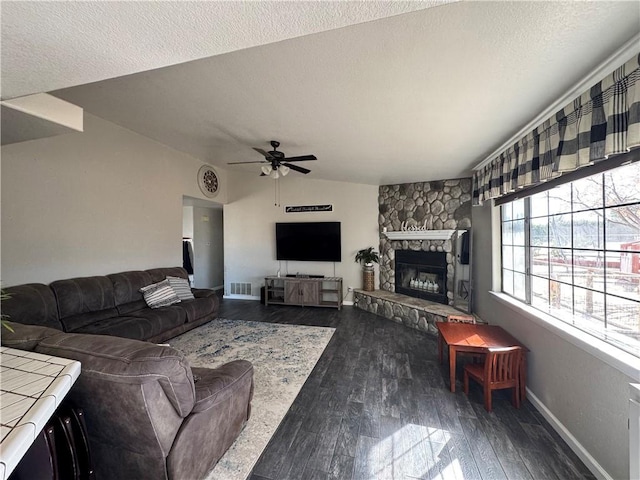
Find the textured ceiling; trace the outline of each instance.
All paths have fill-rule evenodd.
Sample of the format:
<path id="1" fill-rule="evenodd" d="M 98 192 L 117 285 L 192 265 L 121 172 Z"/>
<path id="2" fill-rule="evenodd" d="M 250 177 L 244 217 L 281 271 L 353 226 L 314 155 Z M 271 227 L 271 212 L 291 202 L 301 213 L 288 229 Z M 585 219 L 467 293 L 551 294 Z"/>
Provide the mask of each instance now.
<path id="1" fill-rule="evenodd" d="M 1 12 L 2 40 L 2 99 L 79 85 L 219 54 L 404 13 L 451 1 L 431 0 L 427 1 L 320 1 L 81 1 L 3 1 Z"/>
<path id="2" fill-rule="evenodd" d="M 232 7 L 216 19 L 201 20 L 238 41 L 220 52 L 262 43 L 267 44 L 185 63 L 57 91 L 55 95 L 83 107 L 87 111 L 215 165 L 258 175 L 259 165 L 226 167 L 226 163 L 261 159 L 250 147 L 268 148 L 268 140 L 277 139 L 288 156 L 314 153 L 320 160 L 304 164 L 313 170 L 307 177 L 373 184 L 385 184 L 451 178 L 467 175 L 470 169 L 579 81 L 640 30 L 640 5 L 636 2 L 460 2 L 412 12 L 304 36 L 299 35 L 341 26 L 339 22 L 328 25 L 328 17 L 340 17 L 344 24 L 355 23 L 353 14 L 337 15 L 338 3 L 285 2 L 281 17 L 255 14 L 262 2 L 225 4 Z M 147 57 L 165 64 L 180 62 L 169 54 L 162 62 L 162 32 L 147 38 L 148 25 L 137 31 L 124 11 L 117 36 L 131 44 L 120 50 L 112 45 L 104 48 L 118 68 L 145 69 Z M 74 75 L 117 76 L 110 62 L 90 51 L 67 56 L 75 57 Z M 14 80 L 5 80 L 5 6 L 3 2 L 3 92 L 32 93 L 18 79 L 19 63 L 10 68 Z M 53 58 L 46 61 L 55 66 L 48 89 L 89 80 L 69 78 Z M 379 5 L 371 19 L 394 13 L 389 2 L 366 2 L 356 5 Z M 262 37 L 246 40 L 243 26 L 259 20 Z M 195 43 L 202 42 L 203 33 L 184 28 L 183 35 Z M 194 47 L 182 61 L 207 55 Z M 88 38 L 98 26 L 89 22 L 83 31 Z M 170 29 L 166 37 L 185 42 Z M 264 8 L 277 8 L 278 2 L 265 2 Z M 299 9 L 312 8 L 314 14 L 302 15 Z M 300 28 L 279 37 L 294 24 Z M 75 33 L 78 45 L 85 38 Z"/>

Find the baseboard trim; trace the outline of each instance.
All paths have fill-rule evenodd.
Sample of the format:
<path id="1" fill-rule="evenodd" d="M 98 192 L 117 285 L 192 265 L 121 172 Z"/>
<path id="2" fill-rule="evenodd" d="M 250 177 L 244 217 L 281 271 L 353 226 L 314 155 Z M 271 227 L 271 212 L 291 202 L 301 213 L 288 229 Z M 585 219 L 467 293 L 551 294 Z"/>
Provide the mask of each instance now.
<path id="1" fill-rule="evenodd" d="M 225 294 L 224 296 L 223 294 L 223 299 L 230 299 L 251 300 L 255 300 L 259 301 L 260 300 L 259 296 L 244 295 L 234 294 Z"/>
<path id="2" fill-rule="evenodd" d="M 602 480 L 614 480 L 595 459 L 591 455 L 573 435 L 546 406 L 540 399 L 533 394 L 529 388 L 527 388 L 527 398 L 534 406 L 545 418 L 579 458 L 581 459 L 593 475 Z"/>
<path id="3" fill-rule="evenodd" d="M 223 299 L 234 299 L 259 301 L 261 297 L 257 296 L 240 295 L 236 294 L 225 294 L 224 296 L 223 294 Z M 343 301 L 343 306 L 353 306 L 354 302 L 352 301 Z"/>

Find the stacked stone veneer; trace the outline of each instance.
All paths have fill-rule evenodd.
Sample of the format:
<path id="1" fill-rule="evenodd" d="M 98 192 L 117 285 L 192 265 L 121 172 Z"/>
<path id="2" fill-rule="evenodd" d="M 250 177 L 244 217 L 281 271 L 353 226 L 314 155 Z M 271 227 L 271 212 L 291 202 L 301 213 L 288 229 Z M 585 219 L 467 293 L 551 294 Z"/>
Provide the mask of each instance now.
<path id="1" fill-rule="evenodd" d="M 407 296 L 379 290 L 374 292 L 368 292 L 360 290 L 354 290 L 354 306 L 361 309 L 384 317 L 395 322 L 433 335 L 437 335 L 436 322 L 446 321 L 448 315 L 461 313 L 452 307 Z"/>
<path id="2" fill-rule="evenodd" d="M 395 292 L 395 250 L 432 251 L 445 252 L 447 260 L 447 290 L 449 304 L 453 304 L 454 262 L 452 240 L 390 240 L 383 234 L 384 228 L 388 231 L 399 231 L 404 221 L 409 226 L 420 226 L 425 225 L 432 230 L 463 230 L 471 228 L 471 178 L 381 186 L 379 190 L 380 269 L 380 289 Z"/>

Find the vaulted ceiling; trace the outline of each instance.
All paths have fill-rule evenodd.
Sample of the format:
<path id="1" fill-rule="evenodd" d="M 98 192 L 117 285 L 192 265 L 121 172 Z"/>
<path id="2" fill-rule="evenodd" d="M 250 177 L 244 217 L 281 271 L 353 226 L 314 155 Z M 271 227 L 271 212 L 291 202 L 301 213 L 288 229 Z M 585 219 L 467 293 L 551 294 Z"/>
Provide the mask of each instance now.
<path id="1" fill-rule="evenodd" d="M 2 99 L 48 91 L 96 115 L 217 166 L 258 176 L 258 165 L 226 166 L 230 163 L 262 159 L 252 146 L 269 150 L 268 140 L 277 139 L 287 156 L 315 154 L 319 161 L 304 163 L 313 171 L 307 177 L 378 185 L 460 177 L 572 87 L 620 47 L 640 32 L 640 5 L 636 2 L 436 2 L 2 2 Z"/>

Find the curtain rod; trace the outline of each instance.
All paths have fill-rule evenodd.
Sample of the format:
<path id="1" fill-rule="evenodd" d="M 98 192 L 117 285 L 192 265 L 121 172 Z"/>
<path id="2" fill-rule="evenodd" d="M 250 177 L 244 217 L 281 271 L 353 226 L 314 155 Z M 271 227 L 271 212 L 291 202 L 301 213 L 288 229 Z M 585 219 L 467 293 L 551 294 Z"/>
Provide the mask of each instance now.
<path id="1" fill-rule="evenodd" d="M 554 103 L 535 118 L 519 131 L 511 137 L 481 162 L 476 165 L 472 170 L 479 170 L 492 161 L 501 153 L 520 139 L 560 110 L 573 100 L 631 58 L 635 54 L 640 53 L 640 34 L 636 34 L 612 55 L 602 63 L 585 78 L 567 92 Z"/>

